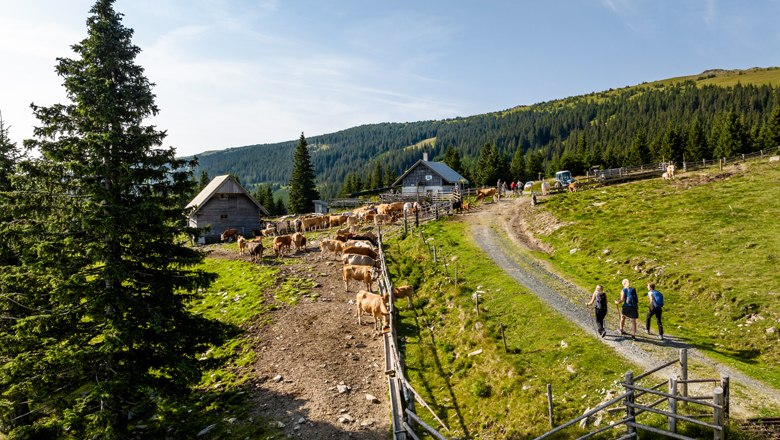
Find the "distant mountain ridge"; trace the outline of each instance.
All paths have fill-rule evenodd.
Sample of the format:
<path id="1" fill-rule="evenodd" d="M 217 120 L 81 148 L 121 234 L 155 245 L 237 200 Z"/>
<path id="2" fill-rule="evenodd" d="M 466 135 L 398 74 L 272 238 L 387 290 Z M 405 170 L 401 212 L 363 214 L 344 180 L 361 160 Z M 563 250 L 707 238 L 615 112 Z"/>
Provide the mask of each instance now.
<path id="1" fill-rule="evenodd" d="M 349 173 L 366 177 L 379 161 L 383 170 L 399 175 L 422 156 L 421 149 L 425 148 L 432 160 L 442 160 L 448 147 L 457 149 L 468 175 L 473 172 L 481 150 L 486 143 L 494 145 L 507 162 L 520 147 L 525 155 L 531 152 L 540 155 L 547 173 L 573 159 L 575 163 L 568 168 L 586 168 L 593 165 L 612 166 L 628 165 L 631 146 L 638 132 L 644 133 L 650 157 L 671 140 L 663 137 L 687 137 L 693 121 L 697 121 L 705 136 L 710 155 L 719 136 L 721 120 L 730 112 L 738 116 L 746 137 L 744 148 L 753 148 L 766 141 L 767 120 L 779 104 L 780 67 L 739 70 L 710 69 L 697 75 L 674 78 L 529 105 L 524 105 L 490 113 L 450 119 L 413 122 L 368 124 L 318 136 L 307 137 L 320 191 L 324 198 L 336 197 Z M 284 142 L 243 146 L 199 154 L 199 172 L 204 169 L 209 175 L 234 174 L 249 188 L 261 183 L 286 185 L 289 180 L 296 140 Z"/>

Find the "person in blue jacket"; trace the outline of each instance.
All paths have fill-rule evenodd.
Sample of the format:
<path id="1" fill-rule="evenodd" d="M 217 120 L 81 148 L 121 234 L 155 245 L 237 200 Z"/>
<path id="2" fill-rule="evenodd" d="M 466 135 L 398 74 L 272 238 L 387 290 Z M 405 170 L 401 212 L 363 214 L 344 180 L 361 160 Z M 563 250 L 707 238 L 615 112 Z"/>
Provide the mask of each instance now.
<path id="1" fill-rule="evenodd" d="M 664 334 L 662 320 L 662 315 L 664 303 L 664 299 L 663 294 L 655 289 L 655 284 L 650 282 L 647 286 L 648 290 L 648 296 L 650 303 L 649 310 L 646 319 L 646 331 L 649 335 L 652 315 L 656 317 L 656 321 L 658 328 L 658 332 L 661 340 L 664 340 Z"/>

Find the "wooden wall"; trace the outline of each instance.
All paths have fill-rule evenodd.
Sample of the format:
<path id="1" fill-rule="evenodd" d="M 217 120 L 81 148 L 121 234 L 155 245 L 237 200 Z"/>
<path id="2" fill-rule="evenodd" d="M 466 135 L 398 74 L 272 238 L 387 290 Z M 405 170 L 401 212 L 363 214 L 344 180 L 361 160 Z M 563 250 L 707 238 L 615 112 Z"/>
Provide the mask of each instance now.
<path id="1" fill-rule="evenodd" d="M 257 206 L 244 194 L 228 193 L 218 193 L 213 195 L 199 211 L 190 220 L 190 226 L 201 228 L 211 225 L 211 231 L 204 235 L 206 243 L 218 241 L 221 233 L 230 228 L 237 228 L 246 237 L 252 237 L 252 229 L 259 229 L 261 212 Z"/>

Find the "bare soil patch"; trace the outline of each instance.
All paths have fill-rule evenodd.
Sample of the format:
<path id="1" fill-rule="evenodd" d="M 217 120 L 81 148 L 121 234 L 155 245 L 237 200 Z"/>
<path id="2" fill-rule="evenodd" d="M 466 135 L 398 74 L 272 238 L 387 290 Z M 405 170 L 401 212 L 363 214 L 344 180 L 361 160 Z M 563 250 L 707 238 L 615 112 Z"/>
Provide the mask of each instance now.
<path id="1" fill-rule="evenodd" d="M 245 367 L 251 370 L 250 391 L 256 406 L 255 415 L 283 431 L 287 437 L 314 439 L 386 439 L 390 436 L 389 401 L 387 395 L 387 382 L 384 372 L 384 355 L 382 338 L 374 332 L 370 316 L 361 327 L 356 323 L 354 301 L 357 285 L 351 282 L 350 292 L 346 292 L 341 277 L 341 261 L 322 259 L 310 242 L 308 251 L 284 257 L 284 265 L 280 265 L 279 284 L 287 277 L 310 278 L 316 286 L 295 305 L 277 303 L 278 308 L 271 313 L 269 326 L 250 327 L 257 357 L 253 364 Z M 216 258 L 240 258 L 235 252 L 216 246 L 210 256 Z M 262 264 L 281 264 L 275 257 L 264 257 Z M 265 292 L 267 302 L 274 303 L 274 292 Z"/>

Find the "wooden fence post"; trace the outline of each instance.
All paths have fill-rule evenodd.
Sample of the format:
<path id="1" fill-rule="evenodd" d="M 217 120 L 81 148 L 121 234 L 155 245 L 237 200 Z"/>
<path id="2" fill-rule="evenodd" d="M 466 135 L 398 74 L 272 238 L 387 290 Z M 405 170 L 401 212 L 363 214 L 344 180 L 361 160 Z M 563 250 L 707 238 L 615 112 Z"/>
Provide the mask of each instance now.
<path id="1" fill-rule="evenodd" d="M 500 323 L 500 330 L 502 338 L 505 351 L 505 353 L 509 351 L 508 350 L 505 335 L 505 331 L 504 333 L 505 327 L 503 323 Z"/>
<path id="2" fill-rule="evenodd" d="M 626 403 L 626 418 L 631 422 L 635 422 L 635 409 L 631 406 L 634 402 L 633 375 L 633 371 L 627 371 L 625 375 L 626 390 L 627 394 L 625 401 Z M 632 426 L 627 426 L 628 430 L 628 433 L 636 434 L 636 429 Z"/>
<path id="3" fill-rule="evenodd" d="M 458 263 L 456 260 L 455 265 L 455 284 L 457 287 L 458 283 Z"/>
<path id="4" fill-rule="evenodd" d="M 551 384 L 546 384 L 547 397 L 548 405 L 548 415 L 551 429 L 552 428 L 554 428 L 554 423 L 553 402 L 553 398 Z"/>
<path id="5" fill-rule="evenodd" d="M 723 389 L 724 407 L 724 418 L 727 419 L 729 418 L 730 410 L 730 377 L 721 373 L 721 388 Z"/>
<path id="6" fill-rule="evenodd" d="M 477 316 L 479 316 L 480 312 L 479 311 L 479 295 L 478 291 L 474 293 L 475 308 Z"/>
<path id="7" fill-rule="evenodd" d="M 419 228 L 419 210 L 415 211 L 415 227 L 418 228 Z"/>
<path id="8" fill-rule="evenodd" d="M 713 392 L 714 404 L 718 406 L 714 409 L 713 422 L 715 425 L 721 427 L 721 430 L 714 429 L 714 440 L 723 440 L 724 437 L 722 427 L 723 429 L 724 419 L 723 414 L 724 396 L 723 389 L 719 387 L 716 387 Z"/>
<path id="9" fill-rule="evenodd" d="M 673 375 L 669 378 L 668 393 L 673 396 L 677 396 L 677 383 L 678 377 Z M 675 417 L 671 416 L 667 417 L 668 423 L 668 430 L 673 433 L 677 433 L 676 428 L 677 421 Z M 677 400 L 673 397 L 668 398 L 669 412 L 676 415 L 677 413 Z"/>
<path id="10" fill-rule="evenodd" d="M 434 243 L 433 248 L 433 262 L 436 263 L 437 263 L 437 256 L 436 247 Z"/>
<path id="11" fill-rule="evenodd" d="M 407 234 L 408 232 L 408 227 L 407 212 L 408 211 L 404 210 L 404 216 L 403 220 L 404 230 L 404 234 Z"/>
<path id="12" fill-rule="evenodd" d="M 680 349 L 680 367 L 681 371 L 682 391 L 682 397 L 688 397 L 688 365 L 687 348 Z M 683 402 L 684 407 L 686 402 Z"/>

